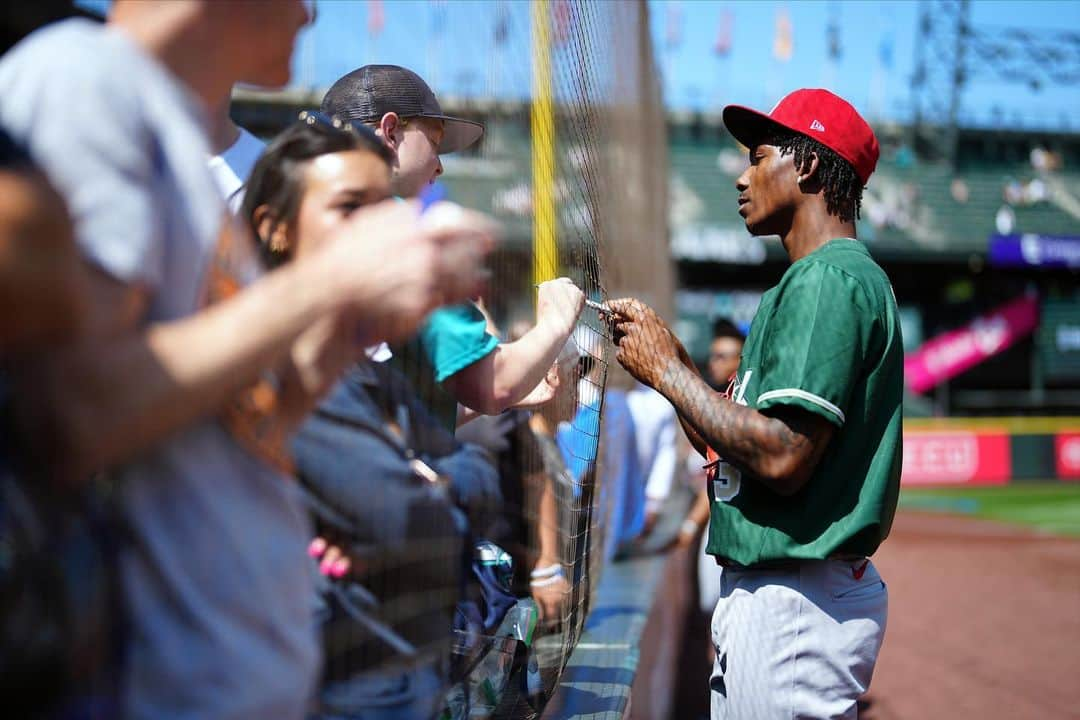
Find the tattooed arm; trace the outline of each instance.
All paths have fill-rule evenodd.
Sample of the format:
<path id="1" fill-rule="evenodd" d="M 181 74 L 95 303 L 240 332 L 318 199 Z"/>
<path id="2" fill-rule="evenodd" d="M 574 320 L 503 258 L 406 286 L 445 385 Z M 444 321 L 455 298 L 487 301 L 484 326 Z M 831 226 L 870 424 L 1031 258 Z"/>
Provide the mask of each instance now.
<path id="1" fill-rule="evenodd" d="M 754 409 L 736 404 L 714 391 L 698 376 L 680 364 L 670 364 L 662 375 L 656 389 L 673 403 L 684 423 L 690 425 L 708 445 L 714 449 L 728 462 L 758 479 L 773 491 L 783 495 L 791 495 L 801 489 L 809 479 L 834 432 L 834 426 L 828 421 L 807 411 L 793 407 L 772 408 L 765 414 Z"/>
<path id="2" fill-rule="evenodd" d="M 616 359 L 635 377 L 660 392 L 674 405 L 692 443 L 704 454 L 704 443 L 712 447 L 727 461 L 760 481 L 775 492 L 784 495 L 794 494 L 807 482 L 833 434 L 835 428 L 827 420 L 795 407 L 771 407 L 767 414 L 731 402 L 708 386 L 686 356 L 685 350 L 663 322 L 650 308 L 634 300 L 615 300 L 608 303 L 616 314 L 615 339 L 618 344 Z"/>
<path id="3" fill-rule="evenodd" d="M 680 411 L 677 417 L 688 440 L 697 452 L 704 458 L 707 454 L 707 444 L 701 437 L 693 426 L 688 421 Z M 701 374 L 683 344 L 669 330 L 669 334 L 676 345 L 679 362 L 689 371 L 700 378 Z"/>

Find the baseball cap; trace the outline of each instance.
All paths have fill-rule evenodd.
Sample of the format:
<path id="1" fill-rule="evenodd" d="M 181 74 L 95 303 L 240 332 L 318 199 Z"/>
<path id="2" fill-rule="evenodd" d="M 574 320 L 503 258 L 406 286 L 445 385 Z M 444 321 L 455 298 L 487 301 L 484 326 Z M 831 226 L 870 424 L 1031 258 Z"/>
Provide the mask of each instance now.
<path id="1" fill-rule="evenodd" d="M 393 112 L 403 118 L 422 117 L 444 120 L 444 134 L 438 150 L 439 154 L 452 153 L 474 144 L 483 135 L 484 127 L 480 123 L 444 114 L 432 90 L 422 78 L 413 71 L 397 65 L 365 65 L 339 78 L 326 93 L 321 106 L 323 112 L 348 120 L 364 122 L 378 122 L 386 113 Z"/>
<path id="2" fill-rule="evenodd" d="M 779 127 L 810 137 L 832 150 L 852 165 L 861 182 L 865 185 L 876 166 L 879 156 L 879 145 L 872 129 L 850 103 L 826 89 L 800 89 L 789 94 L 780 100 L 768 114 L 738 105 L 729 105 L 723 109 L 723 119 L 727 128 L 737 140 L 748 147 L 752 147 L 771 131 Z"/>

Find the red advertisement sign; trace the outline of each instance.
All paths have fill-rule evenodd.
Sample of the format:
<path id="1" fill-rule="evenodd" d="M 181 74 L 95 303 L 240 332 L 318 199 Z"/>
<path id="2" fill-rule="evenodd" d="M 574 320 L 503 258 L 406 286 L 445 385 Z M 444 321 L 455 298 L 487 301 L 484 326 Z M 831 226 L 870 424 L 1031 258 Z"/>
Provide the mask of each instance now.
<path id="1" fill-rule="evenodd" d="M 965 327 L 936 336 L 905 357 L 905 381 L 914 392 L 923 392 L 1004 350 L 1035 329 L 1038 323 L 1038 303 L 1035 297 L 1025 296 L 1000 307 L 994 311 L 978 318 Z"/>
<path id="2" fill-rule="evenodd" d="M 950 432 L 904 432 L 902 484 L 908 486 L 938 484 L 1002 485 L 1007 483 L 1011 475 L 1011 452 L 1009 435 L 1002 433 Z"/>
<path id="3" fill-rule="evenodd" d="M 1080 433 L 1059 433 L 1055 438 L 1055 450 L 1057 477 L 1061 479 L 1074 480 L 1080 480 Z"/>

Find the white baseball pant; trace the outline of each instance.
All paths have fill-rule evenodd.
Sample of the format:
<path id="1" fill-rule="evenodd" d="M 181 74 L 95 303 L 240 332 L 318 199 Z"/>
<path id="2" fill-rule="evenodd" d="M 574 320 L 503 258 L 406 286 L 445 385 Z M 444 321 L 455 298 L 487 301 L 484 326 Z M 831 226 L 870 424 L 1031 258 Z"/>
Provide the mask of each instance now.
<path id="1" fill-rule="evenodd" d="M 712 638 L 717 654 L 710 680 L 711 720 L 782 720 L 837 718 L 854 720 L 857 716 L 856 700 L 869 686 L 886 625 L 888 599 L 887 588 L 870 560 L 801 561 L 778 569 L 723 568 L 720 579 L 720 599 L 712 616 Z"/>

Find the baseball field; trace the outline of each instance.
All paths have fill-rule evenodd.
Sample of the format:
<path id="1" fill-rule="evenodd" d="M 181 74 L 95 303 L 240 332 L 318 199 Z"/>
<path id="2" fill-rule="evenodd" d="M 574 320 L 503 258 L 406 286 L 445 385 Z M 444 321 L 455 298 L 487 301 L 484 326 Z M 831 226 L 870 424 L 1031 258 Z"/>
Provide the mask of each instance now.
<path id="1" fill-rule="evenodd" d="M 1076 537 L 1080 537 L 1080 483 L 1047 482 L 1010 484 L 1005 486 L 955 489 L 947 488 L 906 490 L 902 493 L 900 506 L 902 510 L 935 511 L 996 521 L 1017 526 L 1026 526 L 1039 531 Z"/>
<path id="2" fill-rule="evenodd" d="M 890 589 L 889 627 L 870 692 L 860 717 L 871 720 L 922 718 L 977 718 L 987 720 L 1031 718 L 1080 718 L 1080 686 L 1074 676 L 1080 664 L 1080 483 L 1020 484 L 991 488 L 965 489 L 921 489 L 904 492 L 891 536 L 874 558 Z"/>

